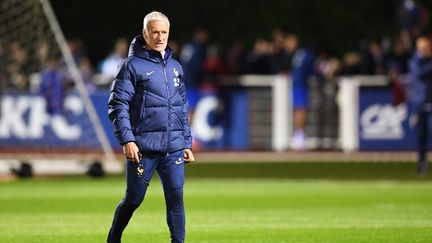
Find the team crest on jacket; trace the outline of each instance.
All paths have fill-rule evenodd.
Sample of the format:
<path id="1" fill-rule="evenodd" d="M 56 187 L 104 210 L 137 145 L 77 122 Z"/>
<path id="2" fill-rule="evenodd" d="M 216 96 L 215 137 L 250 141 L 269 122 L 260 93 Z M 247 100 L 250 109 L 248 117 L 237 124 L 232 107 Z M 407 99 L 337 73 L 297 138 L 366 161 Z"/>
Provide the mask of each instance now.
<path id="1" fill-rule="evenodd" d="M 175 68 L 173 68 L 173 71 L 175 76 L 173 80 L 173 83 L 175 87 L 179 87 L 180 86 L 180 82 L 179 73 L 177 69 Z"/>

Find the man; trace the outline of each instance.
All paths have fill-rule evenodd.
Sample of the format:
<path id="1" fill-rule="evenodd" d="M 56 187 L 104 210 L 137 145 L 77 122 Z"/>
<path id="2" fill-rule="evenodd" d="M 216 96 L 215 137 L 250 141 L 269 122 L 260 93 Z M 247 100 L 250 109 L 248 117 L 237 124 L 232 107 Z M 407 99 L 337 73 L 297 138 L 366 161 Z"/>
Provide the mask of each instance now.
<path id="1" fill-rule="evenodd" d="M 186 87 L 189 112 L 190 123 L 193 123 L 193 120 L 195 109 L 200 97 L 200 89 L 202 85 L 205 71 L 204 68 L 204 62 L 206 58 L 206 47 L 209 37 L 209 33 L 204 29 L 199 28 L 195 31 L 192 39 L 189 43 L 185 44 L 181 51 L 180 60 L 185 72 L 185 80 L 187 80 Z"/>
<path id="2" fill-rule="evenodd" d="M 428 167 L 427 160 L 428 139 L 429 133 L 429 117 L 432 112 L 432 44 L 430 38 L 422 36 L 418 38 L 416 42 L 416 51 L 410 61 L 409 66 L 411 74 L 413 77 L 412 87 L 410 97 L 410 101 L 416 115 L 417 145 L 418 161 L 417 168 L 417 172 L 421 177 L 427 174 Z"/>
<path id="3" fill-rule="evenodd" d="M 186 102 L 185 88 L 182 68 L 178 62 L 171 58 L 172 50 L 167 46 L 169 34 L 169 20 L 165 15 L 159 12 L 152 12 L 144 17 L 142 36 L 138 36 L 132 41 L 128 57 L 121 65 L 112 86 L 108 104 L 109 112 L 109 117 L 113 124 L 116 136 L 119 142 L 123 147 L 123 152 L 126 157 L 126 176 L 127 186 L 125 196 L 117 207 L 107 241 L 108 243 L 121 242 L 122 231 L 127 225 L 135 209 L 139 206 L 143 199 L 150 181 L 156 169 L 162 182 L 167 210 L 167 221 L 171 236 L 171 242 L 184 242 L 185 234 L 185 215 L 183 203 L 184 163 L 193 162 L 194 158 L 191 148 L 191 139 Z"/>
<path id="4" fill-rule="evenodd" d="M 292 78 L 292 93 L 293 113 L 294 133 L 291 146 L 293 150 L 302 150 L 306 149 L 304 129 L 305 130 L 308 101 L 308 86 L 307 82 L 311 75 L 313 74 L 314 70 L 315 55 L 312 49 L 301 47 L 300 42 L 300 38 L 295 34 L 290 34 L 285 37 L 284 43 L 284 47 L 289 55 L 292 56 L 290 73 Z"/>

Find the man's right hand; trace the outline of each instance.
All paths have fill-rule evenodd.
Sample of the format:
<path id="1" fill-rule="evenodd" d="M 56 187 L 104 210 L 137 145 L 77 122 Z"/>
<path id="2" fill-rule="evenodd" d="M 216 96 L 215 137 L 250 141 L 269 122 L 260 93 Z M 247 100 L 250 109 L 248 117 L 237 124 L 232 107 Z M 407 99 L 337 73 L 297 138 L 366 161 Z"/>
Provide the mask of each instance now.
<path id="1" fill-rule="evenodd" d="M 135 142 L 129 142 L 123 145 L 123 152 L 127 160 L 131 161 L 137 164 L 141 161 L 142 157 L 141 153 L 140 153 L 138 148 Z"/>

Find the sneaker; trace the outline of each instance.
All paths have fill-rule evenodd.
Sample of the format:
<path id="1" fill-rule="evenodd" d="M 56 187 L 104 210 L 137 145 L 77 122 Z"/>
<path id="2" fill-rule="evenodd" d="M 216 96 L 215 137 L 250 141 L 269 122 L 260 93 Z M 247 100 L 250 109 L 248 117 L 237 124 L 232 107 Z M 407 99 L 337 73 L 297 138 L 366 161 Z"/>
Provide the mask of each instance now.
<path id="1" fill-rule="evenodd" d="M 305 150 L 305 139 L 304 132 L 299 130 L 297 130 L 294 135 L 291 147 L 292 147 L 292 149 L 296 151 L 300 151 Z"/>

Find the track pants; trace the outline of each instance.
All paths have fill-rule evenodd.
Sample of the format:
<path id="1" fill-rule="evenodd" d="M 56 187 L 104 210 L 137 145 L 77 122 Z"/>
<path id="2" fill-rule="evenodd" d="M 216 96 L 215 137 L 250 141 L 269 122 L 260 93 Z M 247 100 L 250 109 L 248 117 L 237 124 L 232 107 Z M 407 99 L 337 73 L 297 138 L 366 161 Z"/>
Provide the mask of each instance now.
<path id="1" fill-rule="evenodd" d="M 428 166 L 427 161 L 427 153 L 429 132 L 429 118 L 432 113 L 427 111 L 423 111 L 418 113 L 417 135 L 417 145 L 418 163 L 417 168 L 418 172 L 424 172 L 426 171 Z"/>
<path id="2" fill-rule="evenodd" d="M 157 171 L 162 183 L 165 198 L 167 223 L 170 231 L 171 238 L 171 242 L 176 243 L 184 242 L 185 234 L 185 216 L 183 200 L 184 170 L 184 152 L 182 150 L 171 153 L 148 153 L 144 154 L 139 166 L 129 161 L 126 162 L 126 178 L 127 186 L 125 196 L 116 208 L 111 228 L 109 232 L 107 242 L 112 243 L 120 243 L 123 230 L 125 229 L 133 213 L 143 201 L 147 188 L 155 170 Z"/>

